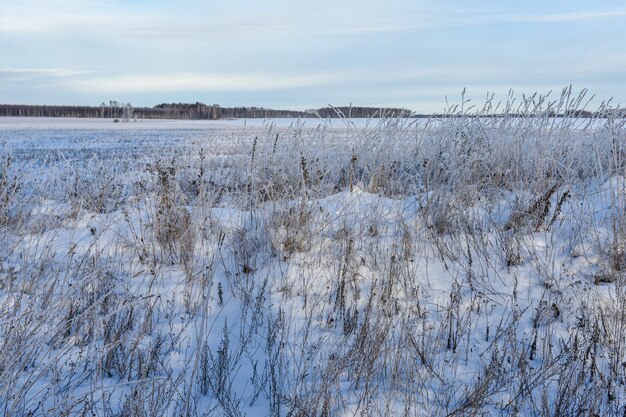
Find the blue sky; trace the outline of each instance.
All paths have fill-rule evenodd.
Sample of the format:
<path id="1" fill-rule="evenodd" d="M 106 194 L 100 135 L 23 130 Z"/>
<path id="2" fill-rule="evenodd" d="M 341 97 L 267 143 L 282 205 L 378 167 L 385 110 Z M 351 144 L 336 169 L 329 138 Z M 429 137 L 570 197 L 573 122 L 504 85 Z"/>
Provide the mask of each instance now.
<path id="1" fill-rule="evenodd" d="M 74 0 L 0 0 L 0 103 L 43 104 L 95 104 L 113 99 L 139 105 L 182 101 L 301 109 L 332 105 L 404 106 L 423 113 L 443 110 L 446 95 L 450 102 L 458 102 L 464 86 L 474 102 L 480 102 L 489 91 L 503 98 L 511 88 L 518 94 L 554 92 L 555 96 L 570 83 L 576 91 L 585 88 L 603 100 L 613 97 L 615 103 L 626 103 L 626 5 L 619 1 L 420 1 L 320 0 L 313 2 L 278 1 Z"/>

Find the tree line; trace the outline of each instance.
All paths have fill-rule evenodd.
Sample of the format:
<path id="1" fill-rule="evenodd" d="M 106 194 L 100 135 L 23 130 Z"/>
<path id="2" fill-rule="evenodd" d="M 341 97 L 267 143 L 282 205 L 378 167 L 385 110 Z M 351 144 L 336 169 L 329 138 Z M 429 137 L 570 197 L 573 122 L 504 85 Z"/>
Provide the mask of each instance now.
<path id="1" fill-rule="evenodd" d="M 354 106 L 326 107 L 301 111 L 272 109 L 260 107 L 222 107 L 217 104 L 208 105 L 199 102 L 193 103 L 163 103 L 150 107 L 134 107 L 130 104 L 112 100 L 107 103 L 103 102 L 98 106 L 33 105 L 0 104 L 0 116 L 51 117 L 104 118 L 109 118 L 121 120 L 138 119 L 170 119 L 193 120 L 208 120 L 254 118 L 348 118 L 405 117 L 421 118 L 428 117 L 442 118 L 460 116 L 455 113 L 417 114 L 408 109 L 402 108 L 385 108 Z M 583 110 L 577 110 L 557 114 L 553 111 L 549 111 L 545 116 L 552 117 L 578 117 L 582 118 L 615 116 L 623 118 L 626 113 L 626 108 L 618 108 L 601 112 L 594 112 Z M 495 114 L 494 117 L 526 117 L 522 114 Z M 463 117 L 481 117 L 481 114 L 464 114 Z"/>
<path id="2" fill-rule="evenodd" d="M 199 102 L 193 103 L 162 103 L 152 107 L 133 107 L 128 103 L 110 101 L 99 106 L 74 106 L 22 105 L 0 104 L 0 116 L 47 117 L 109 118 L 118 119 L 128 119 L 132 118 L 145 119 L 174 119 L 197 120 L 211 120 L 245 118 L 298 118 L 317 117 L 328 118 L 349 117 L 353 118 L 386 116 L 391 117 L 409 117 L 414 114 L 408 109 L 394 108 L 356 107 L 349 106 L 339 107 L 329 107 L 302 111 L 273 109 L 258 107 L 222 107 L 216 104 L 208 105 Z"/>

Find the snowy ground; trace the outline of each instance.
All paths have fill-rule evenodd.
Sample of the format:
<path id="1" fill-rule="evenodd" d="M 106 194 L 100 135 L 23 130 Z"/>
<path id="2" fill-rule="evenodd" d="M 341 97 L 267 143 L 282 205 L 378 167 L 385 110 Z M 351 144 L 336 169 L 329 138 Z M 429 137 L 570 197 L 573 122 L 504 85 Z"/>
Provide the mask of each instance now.
<path id="1" fill-rule="evenodd" d="M 519 120 L 462 117 L 416 127 L 411 121 L 386 120 L 363 129 L 332 129 L 307 124 L 243 125 L 239 122 L 141 122 L 102 127 L 102 120 L 69 121 L 1 119 L 0 228 L 0 415 L 249 415 L 336 416 L 377 415 L 623 415 L 626 398 L 626 256 L 625 120 L 595 121 L 585 130 L 578 121 L 538 117 Z"/>
<path id="2" fill-rule="evenodd" d="M 41 130 L 57 129 L 104 130 L 142 130 L 165 129 L 187 129 L 210 130 L 224 128 L 233 129 L 251 127 L 263 127 L 271 125 L 281 128 L 287 128 L 295 124 L 300 123 L 308 127 L 316 127 L 320 125 L 328 125 L 338 128 L 345 127 L 345 121 L 338 119 L 327 119 L 309 118 L 299 119 L 289 118 L 259 119 L 191 120 L 155 119 L 141 119 L 115 123 L 113 119 L 91 118 L 35 117 L 0 117 L 0 130 L 36 129 Z M 350 125 L 360 128 L 377 125 L 378 119 L 354 118 L 350 120 Z"/>

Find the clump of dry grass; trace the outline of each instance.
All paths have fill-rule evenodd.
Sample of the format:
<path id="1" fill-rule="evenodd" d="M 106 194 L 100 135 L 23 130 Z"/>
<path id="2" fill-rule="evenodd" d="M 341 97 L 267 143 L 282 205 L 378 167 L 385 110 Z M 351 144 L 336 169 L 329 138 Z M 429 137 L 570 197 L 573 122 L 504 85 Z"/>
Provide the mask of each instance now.
<path id="1" fill-rule="evenodd" d="M 21 177 L 13 166 L 12 155 L 8 152 L 0 152 L 0 228 L 15 227 L 17 223 L 21 223 L 24 220 L 19 218 L 27 214 L 17 209 L 19 201 L 23 196 L 20 195 L 21 187 Z M 21 203 L 24 204 L 23 200 Z"/>
<path id="2" fill-rule="evenodd" d="M 271 217 L 267 224 L 267 232 L 273 247 L 278 252 L 287 258 L 292 254 L 306 252 L 311 249 L 314 237 L 311 228 L 311 220 L 312 214 L 307 202 L 303 201 L 285 208 L 278 207 L 272 210 Z"/>
<path id="3" fill-rule="evenodd" d="M 184 200 L 178 188 L 176 177 L 176 166 L 172 165 L 165 165 L 160 162 L 148 168 L 153 174 L 156 185 L 157 198 L 154 221 L 153 225 L 155 237 L 165 255 L 173 261 L 177 261 L 185 265 L 189 265 L 193 258 L 194 254 L 195 233 L 189 210 L 184 205 Z"/>

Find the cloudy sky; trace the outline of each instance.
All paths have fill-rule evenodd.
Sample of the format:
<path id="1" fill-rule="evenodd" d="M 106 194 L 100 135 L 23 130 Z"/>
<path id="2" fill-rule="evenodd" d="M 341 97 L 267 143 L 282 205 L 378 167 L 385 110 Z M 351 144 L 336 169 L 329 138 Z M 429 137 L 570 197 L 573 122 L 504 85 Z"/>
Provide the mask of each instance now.
<path id="1" fill-rule="evenodd" d="M 602 99 L 614 98 L 614 103 L 626 103 L 626 5 L 621 1 L 596 1 L 408 0 L 358 0 L 300 2 L 284 0 L 123 0 L 0 0 L 0 103 L 41 104 L 96 104 L 113 99 L 138 106 L 167 102 L 201 102 L 225 105 L 252 105 L 299 109 L 332 105 L 404 106 L 424 113 L 444 109 L 446 95 L 450 102 L 458 102 L 463 87 L 476 102 L 491 91 L 501 98 L 512 88 L 517 94 L 557 92 L 571 84 L 576 91 L 585 88 Z"/>

